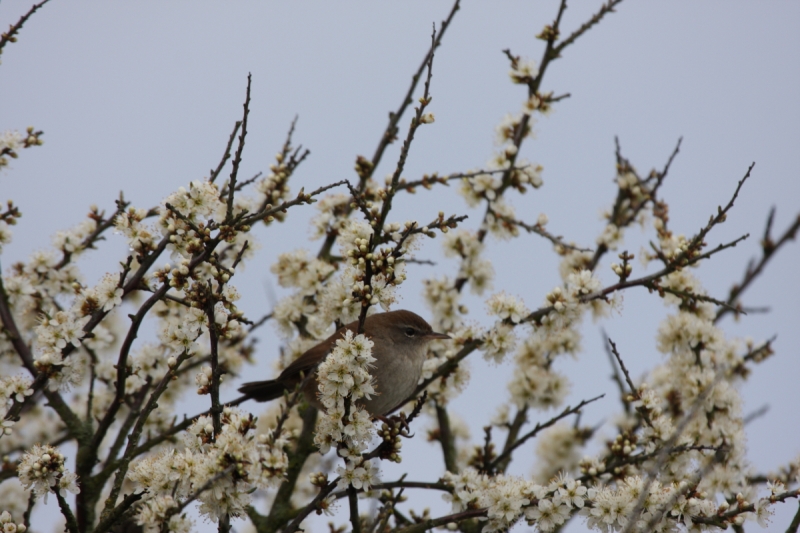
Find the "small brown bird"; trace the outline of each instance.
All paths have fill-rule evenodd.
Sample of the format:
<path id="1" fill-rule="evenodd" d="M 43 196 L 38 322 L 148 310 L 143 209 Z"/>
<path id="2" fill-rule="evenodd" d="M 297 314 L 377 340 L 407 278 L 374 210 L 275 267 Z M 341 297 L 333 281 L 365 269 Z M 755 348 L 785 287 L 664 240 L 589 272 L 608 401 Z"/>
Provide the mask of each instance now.
<path id="1" fill-rule="evenodd" d="M 448 335 L 434 332 L 429 324 L 415 313 L 405 310 L 400 310 L 371 315 L 365 319 L 364 332 L 374 343 L 372 355 L 376 360 L 369 372 L 374 378 L 375 393 L 369 400 L 363 399 L 358 402 L 373 416 L 381 416 L 390 413 L 405 403 L 414 391 L 420 378 L 423 364 L 426 357 L 428 343 L 435 339 L 450 339 Z M 260 402 L 270 401 L 282 396 L 286 390 L 293 391 L 307 374 L 314 373 L 302 388 L 308 402 L 319 408 L 323 408 L 317 397 L 318 387 L 315 370 L 335 346 L 336 341 L 344 336 L 347 329 L 357 334 L 358 320 L 344 326 L 331 336 L 307 351 L 287 367 L 276 379 L 245 383 L 238 390 L 246 396 Z"/>

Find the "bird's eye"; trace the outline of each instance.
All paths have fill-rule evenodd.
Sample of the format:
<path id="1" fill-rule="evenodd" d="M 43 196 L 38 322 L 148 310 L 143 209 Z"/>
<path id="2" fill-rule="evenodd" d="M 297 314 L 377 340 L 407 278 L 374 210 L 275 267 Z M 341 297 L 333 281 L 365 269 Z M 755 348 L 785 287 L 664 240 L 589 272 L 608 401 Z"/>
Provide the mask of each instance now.
<path id="1" fill-rule="evenodd" d="M 416 330 L 412 327 L 407 327 L 404 332 L 405 332 L 406 336 L 410 337 L 414 337 L 416 334 Z"/>

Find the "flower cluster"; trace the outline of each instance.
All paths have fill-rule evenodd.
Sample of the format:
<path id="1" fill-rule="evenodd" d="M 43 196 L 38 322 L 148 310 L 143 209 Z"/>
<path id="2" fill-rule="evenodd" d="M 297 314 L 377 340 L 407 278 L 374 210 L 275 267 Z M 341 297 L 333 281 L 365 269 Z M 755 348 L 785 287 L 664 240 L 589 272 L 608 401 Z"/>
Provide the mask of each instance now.
<path id="1" fill-rule="evenodd" d="M 144 209 L 132 207 L 117 215 L 114 221 L 116 230 L 127 238 L 130 249 L 140 254 L 148 253 L 154 250 L 156 246 L 156 235 L 154 229 L 143 222 L 149 213 Z"/>
<path id="2" fill-rule="evenodd" d="M 586 441 L 583 431 L 572 424 L 560 423 L 545 430 L 539 435 L 536 450 L 537 461 L 534 468 L 534 479 L 540 483 L 546 483 L 562 472 L 569 473 L 576 471 L 581 459 L 580 448 Z"/>
<path id="3" fill-rule="evenodd" d="M 488 230 L 492 235 L 502 240 L 506 240 L 519 236 L 519 227 L 515 222 L 516 216 L 512 205 L 502 198 L 492 201 L 490 213 L 489 211 L 485 219 L 484 228 Z"/>
<path id="4" fill-rule="evenodd" d="M 2 251 L 3 246 L 11 242 L 12 240 L 12 233 L 9 227 L 9 224 L 4 220 L 0 220 L 0 251 Z"/>
<path id="5" fill-rule="evenodd" d="M 269 434 L 254 435 L 255 418 L 236 409 L 226 407 L 221 416 L 221 432 L 215 434 L 211 416 L 201 416 L 187 429 L 184 439 L 185 448 L 180 451 L 174 449 L 166 450 L 139 460 L 132 464 L 127 477 L 139 489 L 146 489 L 144 503 L 138 515 L 138 524 L 152 528 L 172 517 L 180 503 L 193 498 L 201 502 L 200 513 L 213 522 L 226 515 L 234 517 L 242 516 L 251 500 L 253 490 L 276 486 L 283 478 L 289 461 L 284 450 L 288 444 L 287 434 L 276 436 Z M 176 517 L 176 524 L 169 523 L 172 531 L 192 530 Z"/>
<path id="6" fill-rule="evenodd" d="M 207 331 L 208 327 L 206 313 L 201 309 L 193 308 L 177 310 L 170 309 L 167 305 L 163 305 L 162 318 L 159 325 L 158 336 L 163 346 L 169 349 L 172 355 L 186 354 L 193 355 L 200 353 L 202 347 L 197 341 L 202 334 Z"/>
<path id="7" fill-rule="evenodd" d="M 484 353 L 484 359 L 497 363 L 501 363 L 507 353 L 514 349 L 517 343 L 517 337 L 512 325 L 498 321 L 489 329 L 484 338 L 484 341 L 481 347 Z"/>
<path id="8" fill-rule="evenodd" d="M 312 295 L 320 291 L 322 285 L 335 270 L 330 264 L 315 258 L 309 258 L 307 250 L 298 250 L 298 251 L 280 254 L 277 262 L 271 267 L 271 271 L 277 275 L 279 284 L 283 287 L 299 289 L 299 294 L 306 296 Z"/>
<path id="9" fill-rule="evenodd" d="M 0 151 L 8 153 L 15 152 L 21 148 L 24 138 L 20 132 L 12 130 L 8 130 L 1 133 L 0 136 Z"/>
<path id="10" fill-rule="evenodd" d="M 334 445 L 343 444 L 354 450 L 360 450 L 369 442 L 374 434 L 374 429 L 368 413 L 356 403 L 361 398 L 369 399 L 374 392 L 373 381 L 368 368 L 376 359 L 371 355 L 373 344 L 371 340 L 363 335 L 355 335 L 348 329 L 342 338 L 338 339 L 334 348 L 320 365 L 317 371 L 319 386 L 319 401 L 325 408 L 325 412 L 320 419 L 315 436 L 315 442 L 322 453 L 326 453 Z"/>
<path id="11" fill-rule="evenodd" d="M 64 467 L 65 458 L 56 447 L 46 445 L 35 445 L 21 457 L 17 472 L 20 481 L 26 490 L 31 490 L 36 497 L 46 496 L 51 492 L 57 492 L 63 489 L 76 494 L 80 492 L 77 482 L 77 476 Z"/>
<path id="12" fill-rule="evenodd" d="M 461 259 L 457 278 L 466 280 L 471 290 L 474 294 L 480 295 L 490 287 L 494 273 L 491 262 L 481 256 L 484 250 L 484 246 L 476 233 L 463 229 L 447 233 L 443 240 L 443 248 L 446 257 L 457 257 Z M 432 299 L 441 300 L 441 296 L 432 296 Z M 445 306 L 441 305 L 442 310 L 445 310 Z M 448 329 L 455 325 L 451 324 Z"/>
<path id="13" fill-rule="evenodd" d="M 435 371 L 453 357 L 468 344 L 477 342 L 485 335 L 484 331 L 473 325 L 463 325 L 450 331 L 451 340 L 434 342 L 430 344 L 429 358 L 424 362 L 420 382 L 430 379 Z M 446 405 L 463 391 L 469 383 L 470 377 L 469 365 L 468 361 L 462 361 L 457 366 L 431 382 L 426 389 L 429 397 L 435 400 L 438 405 Z"/>
<path id="14" fill-rule="evenodd" d="M 462 319 L 461 315 L 465 313 L 466 308 L 459 303 L 461 295 L 457 288 L 453 280 L 446 276 L 441 278 L 434 278 L 425 280 L 423 296 L 425 300 L 432 312 L 433 318 L 431 323 L 434 328 L 440 331 L 450 331 L 461 325 Z"/>
<path id="15" fill-rule="evenodd" d="M 3 533 L 24 533 L 27 529 L 24 523 L 14 523 L 12 515 L 5 509 L 0 515 L 0 528 L 2 528 Z"/>
<path id="16" fill-rule="evenodd" d="M 180 503 L 170 494 L 164 494 L 147 499 L 140 507 L 136 518 L 138 523 L 146 533 L 156 533 L 162 530 L 162 524 L 170 514 L 180 507 Z M 172 514 L 167 522 L 167 531 L 174 533 L 190 533 L 196 530 L 194 521 L 185 514 Z"/>
<path id="17" fill-rule="evenodd" d="M 496 316 L 499 320 L 508 322 L 512 324 L 519 324 L 530 312 L 521 300 L 505 293 L 498 293 L 489 298 L 487 305 L 490 315 Z"/>
<path id="18" fill-rule="evenodd" d="M 181 259 L 188 260 L 203 250 L 204 242 L 211 232 L 206 226 L 209 220 L 224 220 L 227 205 L 220 199 L 220 193 L 216 185 L 206 180 L 197 180 L 190 183 L 188 189 L 181 187 L 164 201 L 158 222 L 158 226 L 163 236 L 169 238 L 169 248 L 173 255 L 173 259 L 177 261 Z"/>
<path id="19" fill-rule="evenodd" d="M 747 519 L 756 519 L 763 528 L 767 525 L 774 500 L 761 498 L 751 505 L 740 493 L 734 499 L 734 505 L 724 502 L 718 505 L 705 492 L 700 492 L 685 482 L 660 483 L 657 479 L 649 483 L 641 476 L 630 476 L 608 485 L 585 486 L 567 474 L 559 474 L 543 485 L 506 475 L 487 476 L 467 467 L 457 474 L 445 473 L 444 480 L 453 489 L 442 497 L 451 504 L 454 513 L 477 508 L 485 509 L 483 532 L 504 531 L 524 517 L 530 525 L 535 525 L 539 531 L 548 532 L 563 526 L 573 514 L 584 516 L 588 528 L 601 532 L 620 531 L 628 527 L 637 532 L 678 532 L 683 526 L 691 530 L 702 530 L 713 526 L 704 526 L 698 521 L 717 518 L 725 512 L 725 523 L 740 525 Z M 770 485 L 773 498 L 785 495 L 784 487 L 780 483 Z M 641 506 L 634 523 L 630 524 L 631 516 L 636 506 Z"/>
<path id="20" fill-rule="evenodd" d="M 51 377 L 49 383 L 50 389 L 67 388 L 80 384 L 83 378 L 84 369 L 81 364 L 80 357 L 64 357 L 65 351 L 80 347 L 86 333 L 84 329 L 96 313 L 107 313 L 122 303 L 123 290 L 119 285 L 119 278 L 106 274 L 94 288 L 83 288 L 77 284 L 77 293 L 70 308 L 66 311 L 56 310 L 54 301 L 51 313 L 45 313 L 41 316 L 39 326 L 35 329 L 37 353 L 35 363 L 38 369 L 48 372 Z M 92 349 L 105 349 L 113 343 L 114 339 L 106 327 L 95 327 L 93 338 L 90 342 Z"/>
<path id="21" fill-rule="evenodd" d="M 370 242 L 374 237 L 372 227 L 365 222 L 350 220 L 343 230 L 338 242 L 343 256 L 348 258 L 348 264 L 342 274 L 342 282 L 352 290 L 352 301 L 367 303 L 372 306 L 379 305 L 386 311 L 396 299 L 395 289 L 406 279 L 405 264 L 397 259 L 404 257 L 418 245 L 418 236 L 413 232 L 417 227 L 417 222 L 389 223 L 384 226 L 384 233 L 391 239 L 388 245 L 370 250 Z M 369 269 L 371 276 L 366 275 Z M 426 229 L 422 228 L 423 232 L 427 233 Z"/>
<path id="22" fill-rule="evenodd" d="M 351 485 L 357 489 L 367 490 L 378 481 L 379 470 L 372 460 L 364 460 L 361 455 L 376 433 L 370 415 L 360 404 L 359 399 L 369 400 L 374 393 L 373 380 L 367 368 L 376 360 L 372 356 L 373 342 L 363 335 L 355 335 L 348 329 L 344 336 L 336 341 L 336 346 L 320 365 L 317 372 L 319 384 L 319 399 L 325 409 L 320 415 L 314 439 L 321 453 L 325 454 L 333 446 L 337 447 L 339 455 L 346 460 L 345 465 L 337 467 L 340 489 Z"/>
<path id="23" fill-rule="evenodd" d="M 56 232 L 52 239 L 53 247 L 61 251 L 64 256 L 72 256 L 77 255 L 84 251 L 88 242 L 88 238 L 97 230 L 97 222 L 100 216 L 96 208 L 93 207 L 88 218 L 68 230 Z"/>
<path id="24" fill-rule="evenodd" d="M 385 244 L 374 249 L 370 247 L 375 233 L 370 223 L 347 218 L 340 218 L 333 229 L 345 264 L 341 266 L 316 258 L 310 258 L 305 250 L 282 254 L 272 268 L 281 285 L 295 290 L 275 306 L 273 317 L 282 335 L 289 340 L 298 330 L 320 340 L 330 334 L 330 326 L 335 322 L 348 323 L 358 318 L 363 306 L 379 306 L 387 311 L 396 300 L 396 289 L 406 278 L 405 256 L 416 247 L 419 229 L 415 222 L 403 223 L 385 223 L 383 233 L 387 240 Z M 333 206 L 340 205 L 328 197 L 327 203 Z M 423 233 L 428 232 L 427 228 L 420 228 Z M 320 203 L 326 203 L 325 197 Z"/>
<path id="25" fill-rule="evenodd" d="M 35 131 L 33 127 L 28 127 L 26 131 L 26 136 L 15 130 L 8 130 L 0 133 L 0 170 L 9 164 L 7 157 L 18 158 L 18 151 L 23 148 L 28 148 L 32 146 L 39 146 L 43 144 L 43 140 L 39 137 L 42 135 L 42 131 Z"/>
<path id="26" fill-rule="evenodd" d="M 467 508 L 481 507 L 486 509 L 486 525 L 482 528 L 483 532 L 504 531 L 524 517 L 530 525 L 535 524 L 540 531 L 547 532 L 562 526 L 573 513 L 583 510 L 589 497 L 587 488 L 567 475 L 560 475 L 545 485 L 539 484 L 519 478 L 500 474 L 493 476 L 482 475 L 470 467 L 457 474 L 446 473 L 444 477 L 446 483 L 452 486 L 452 492 L 444 495 L 444 499 L 451 503 L 453 512 L 460 512 Z"/>
<path id="27" fill-rule="evenodd" d="M 462 179 L 459 191 L 466 201 L 469 206 L 474 207 L 478 206 L 482 201 L 494 201 L 497 197 L 496 191 L 501 187 L 500 179 L 491 173 L 481 173 L 463 180 Z"/>
<path id="28" fill-rule="evenodd" d="M 509 75 L 513 83 L 520 84 L 527 83 L 538 75 L 538 67 L 535 61 L 527 58 L 523 59 L 516 57 L 512 59 L 512 63 Z"/>
<path id="29" fill-rule="evenodd" d="M 285 146 L 284 150 L 276 155 L 276 163 L 270 166 L 270 173 L 266 176 L 258 180 L 255 188 L 257 193 L 262 197 L 261 204 L 268 209 L 272 206 L 277 205 L 288 197 L 290 193 L 290 189 L 288 183 L 290 177 L 297 162 L 293 157 L 287 157 L 287 151 Z M 267 218 L 264 222 L 268 224 L 274 220 L 283 221 L 285 218 L 285 213 L 279 211 Z"/>
<path id="30" fill-rule="evenodd" d="M 558 355 L 564 353 L 576 353 L 579 348 L 579 337 L 576 329 L 568 328 L 549 333 L 543 328 L 534 331 L 520 346 L 515 357 L 516 370 L 508 387 L 512 400 L 518 408 L 530 407 L 538 409 L 549 409 L 561 406 L 571 388 L 566 377 L 552 368 L 552 361 Z"/>
<path id="31" fill-rule="evenodd" d="M 522 517 L 525 507 L 530 504 L 535 492 L 540 486 L 519 478 L 501 475 L 489 476 L 479 473 L 472 468 L 467 468 L 456 474 L 449 473 L 444 474 L 444 481 L 453 488 L 452 492 L 443 495 L 443 499 L 451 504 L 453 513 L 460 512 L 470 507 L 486 507 L 488 522 L 481 531 L 485 532 L 500 531 L 508 528 L 514 524 Z"/>
<path id="32" fill-rule="evenodd" d="M 340 193 L 338 194 L 330 194 L 323 197 L 314 205 L 319 212 L 319 214 L 311 220 L 312 232 L 311 239 L 317 239 L 330 234 L 337 234 L 348 220 L 341 215 L 347 213 L 347 209 L 351 201 L 351 195 Z"/>
<path id="33" fill-rule="evenodd" d="M 22 402 L 34 392 L 31 387 L 32 383 L 31 379 L 21 376 L 4 376 L 0 378 L 0 419 L 4 419 L 9 407 L 15 402 Z M 7 433 L 10 433 L 10 426 L 4 426 L 0 431 L 0 437 Z"/>

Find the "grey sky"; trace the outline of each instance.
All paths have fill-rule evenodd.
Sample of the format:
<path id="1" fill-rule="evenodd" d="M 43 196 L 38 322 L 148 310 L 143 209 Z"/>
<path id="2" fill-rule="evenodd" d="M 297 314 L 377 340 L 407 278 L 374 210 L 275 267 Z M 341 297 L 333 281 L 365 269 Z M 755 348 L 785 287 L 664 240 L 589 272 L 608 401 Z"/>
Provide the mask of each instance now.
<path id="1" fill-rule="evenodd" d="M 138 207 L 151 207 L 176 188 L 205 176 L 218 161 L 234 122 L 240 118 L 247 73 L 253 72 L 252 110 L 243 166 L 245 176 L 268 168 L 294 115 L 300 115 L 295 139 L 313 152 L 294 177 L 293 191 L 352 177 L 356 154 L 371 156 L 391 110 L 396 108 L 429 44 L 431 24 L 447 16 L 451 2 L 111 2 L 54 0 L 28 21 L 16 43 L 6 46 L 0 67 L 0 130 L 36 127 L 45 131 L 43 147 L 25 151 L 0 176 L 0 200 L 14 199 L 24 215 L 1 259 L 4 267 L 49 244 L 50 234 L 78 223 L 91 203 L 110 210 L 120 190 Z M 618 134 L 624 153 L 641 172 L 662 167 L 681 135 L 684 143 L 662 191 L 671 206 L 672 229 L 687 234 L 695 232 L 730 195 L 752 161 L 757 164 L 727 223 L 711 234 L 709 243 L 725 242 L 749 231 L 752 238 L 698 269 L 698 275 L 712 294 L 721 298 L 743 272 L 748 258 L 755 255 L 769 208 L 777 206 L 776 234 L 800 212 L 800 6 L 797 2 L 627 1 L 551 65 L 542 89 L 572 94 L 534 127 L 538 137 L 525 143 L 522 155 L 544 166 L 544 188 L 513 199 L 519 217 L 532 222 L 541 211 L 550 217 L 550 230 L 589 246 L 602 228 L 598 213 L 613 202 L 614 136 Z M 446 173 L 484 166 L 493 150 L 494 127 L 506 113 L 519 110 L 526 93 L 508 80 L 508 62 L 501 49 L 539 60 L 543 43 L 533 38 L 556 13 L 555 1 L 464 2 L 435 59 L 432 92 L 436 124 L 421 130 L 403 176 L 415 178 L 432 171 Z M 750 458 L 759 473 L 773 469 L 798 455 L 800 285 L 796 275 L 800 251 L 795 243 L 780 254 L 745 298 L 746 305 L 770 306 L 772 312 L 723 323 L 729 334 L 762 340 L 777 334 L 776 356 L 759 366 L 743 388 L 746 413 L 769 403 L 771 411 L 748 426 Z M 656 298 L 636 289 L 625 294 L 622 316 L 584 327 L 584 352 L 577 361 L 560 363 L 574 381 L 571 402 L 606 392 L 605 404 L 587 409 L 584 421 L 609 422 L 616 398 L 600 336 L 601 324 L 616 342 L 635 376 L 662 361 L 653 338 L 666 309 Z M 532 309 L 558 281 L 557 260 L 547 243 L 526 235 L 513 243 L 493 242 L 489 247 L 497 275 L 494 287 L 522 297 Z M 257 317 L 271 307 L 269 266 L 278 253 L 300 246 L 315 250 L 305 225 L 314 208 L 292 210 L 289 224 L 261 232 L 262 251 L 236 284 L 244 295 L 243 310 Z M 503 396 L 512 365 L 488 366 L 475 356 L 470 389 L 453 404 L 454 412 L 469 416 L 475 442 L 497 405 L 489 400 Z M 468 209 L 454 191 L 443 189 L 398 201 L 395 219 L 430 219 L 439 211 L 471 214 L 466 226 L 475 228 L 481 212 Z M 418 438 L 404 449 L 406 460 L 396 469 L 383 468 L 386 480 L 407 469 L 412 480 L 438 476 L 439 451 Z M 453 274 L 453 263 L 441 259 L 439 241 L 429 241 L 418 256 L 437 260 L 437 266 L 412 269 L 400 305 L 424 312 L 419 281 L 435 272 Z M 90 283 L 114 268 L 125 248 L 119 236 L 104 245 L 117 254 L 95 253 L 81 263 Z M 576 29 L 601 3 L 578 0 L 566 11 L 564 29 Z M 5 28 L 29 8 L 29 1 L 0 2 L 0 22 Z M 271 362 L 279 348 L 273 329 L 263 330 L 258 359 Z M 636 254 L 650 236 L 632 229 L 623 248 Z M 393 146 L 376 175 L 391 173 L 399 145 Z M 785 528 L 795 505 L 782 506 L 773 524 Z M 472 316 L 486 323 L 482 299 L 469 298 Z M 529 472 L 532 446 L 521 453 L 517 473 Z M 611 280 L 609 256 L 599 270 L 605 283 Z M 569 530 L 582 531 L 580 519 Z"/>

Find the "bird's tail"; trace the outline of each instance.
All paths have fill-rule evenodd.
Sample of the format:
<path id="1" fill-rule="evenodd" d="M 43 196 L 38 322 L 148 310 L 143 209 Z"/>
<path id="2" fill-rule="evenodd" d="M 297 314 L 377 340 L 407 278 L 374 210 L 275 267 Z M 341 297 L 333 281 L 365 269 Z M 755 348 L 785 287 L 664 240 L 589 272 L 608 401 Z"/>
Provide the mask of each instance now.
<path id="1" fill-rule="evenodd" d="M 259 402 L 264 402 L 276 399 L 282 396 L 287 387 L 283 384 L 275 380 L 260 381 L 249 382 L 242 385 L 238 390 L 243 394 L 249 398 Z"/>

